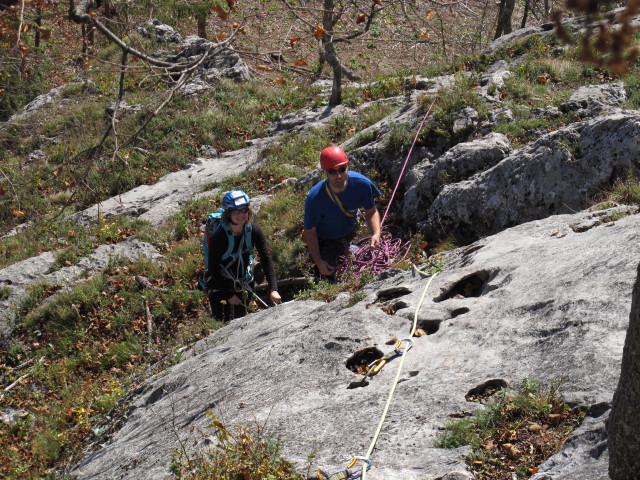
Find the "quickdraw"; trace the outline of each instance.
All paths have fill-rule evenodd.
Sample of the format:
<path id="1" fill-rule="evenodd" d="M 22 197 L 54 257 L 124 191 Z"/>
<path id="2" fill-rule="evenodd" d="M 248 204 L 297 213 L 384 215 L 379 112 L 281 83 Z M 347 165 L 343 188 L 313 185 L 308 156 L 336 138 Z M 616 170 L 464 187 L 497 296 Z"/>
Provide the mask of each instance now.
<path id="1" fill-rule="evenodd" d="M 353 480 L 361 477 L 364 470 L 369 471 L 373 465 L 372 461 L 365 457 L 356 456 L 347 466 L 344 470 L 341 470 L 331 475 L 327 475 L 318 468 L 317 475 L 318 480 Z M 366 462 L 366 466 L 364 466 L 360 469 L 353 468 L 358 460 Z"/>
<path id="2" fill-rule="evenodd" d="M 387 363 L 393 359 L 403 355 L 411 349 L 414 343 L 412 339 L 408 338 L 404 338 L 399 340 L 398 341 L 393 350 L 382 357 L 372 362 L 368 365 L 366 375 L 365 373 L 364 379 L 370 378 L 379 373 L 386 363 Z M 408 342 L 409 344 L 404 350 L 400 348 L 403 342 Z"/>

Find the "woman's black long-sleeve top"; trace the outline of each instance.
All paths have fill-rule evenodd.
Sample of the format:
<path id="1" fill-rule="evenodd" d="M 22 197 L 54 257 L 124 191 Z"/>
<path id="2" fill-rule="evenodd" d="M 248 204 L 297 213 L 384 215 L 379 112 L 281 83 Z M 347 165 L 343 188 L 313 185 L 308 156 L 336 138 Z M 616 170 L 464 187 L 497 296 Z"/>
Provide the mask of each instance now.
<path id="1" fill-rule="evenodd" d="M 222 259 L 229 246 L 228 239 L 232 238 L 234 242 L 231 253 L 237 254 L 241 239 L 245 235 L 244 231 L 238 235 L 228 235 L 226 229 L 221 226 L 215 232 L 211 238 L 209 244 L 208 271 L 210 278 L 206 288 L 223 292 L 225 298 L 230 298 L 238 293 L 235 289 L 233 280 L 223 276 L 222 264 L 226 265 L 231 259 Z M 257 224 L 251 223 L 251 246 L 257 250 L 264 273 L 271 291 L 277 290 L 277 281 L 273 262 L 264 233 Z M 238 270 L 238 258 L 227 269 L 234 276 Z M 242 255 L 245 268 L 249 264 L 249 253 L 245 247 Z"/>

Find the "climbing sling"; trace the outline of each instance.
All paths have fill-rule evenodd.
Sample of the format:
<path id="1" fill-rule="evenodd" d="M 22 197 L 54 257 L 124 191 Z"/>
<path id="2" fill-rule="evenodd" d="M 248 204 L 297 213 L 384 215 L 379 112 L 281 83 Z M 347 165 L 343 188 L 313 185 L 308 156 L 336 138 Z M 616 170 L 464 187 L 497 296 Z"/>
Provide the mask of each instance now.
<path id="1" fill-rule="evenodd" d="M 328 195 L 333 202 L 336 203 L 341 210 L 347 217 L 352 218 L 356 217 L 357 210 L 351 211 L 345 209 L 337 194 L 330 189 L 329 183 L 327 179 L 325 179 L 325 189 Z"/>

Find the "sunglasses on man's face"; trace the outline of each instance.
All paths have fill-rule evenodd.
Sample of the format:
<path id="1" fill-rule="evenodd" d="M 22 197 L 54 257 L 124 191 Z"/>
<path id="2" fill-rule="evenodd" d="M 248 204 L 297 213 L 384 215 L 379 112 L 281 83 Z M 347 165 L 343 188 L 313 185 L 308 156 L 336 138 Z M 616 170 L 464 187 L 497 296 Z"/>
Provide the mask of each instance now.
<path id="1" fill-rule="evenodd" d="M 245 214 L 249 212 L 249 210 L 247 207 L 243 207 L 245 208 L 237 209 L 232 210 L 232 213 L 237 214 Z"/>
<path id="2" fill-rule="evenodd" d="M 344 173 L 347 169 L 347 167 L 345 166 L 339 166 L 341 167 L 327 169 L 327 173 L 332 175 L 336 175 L 338 173 Z"/>

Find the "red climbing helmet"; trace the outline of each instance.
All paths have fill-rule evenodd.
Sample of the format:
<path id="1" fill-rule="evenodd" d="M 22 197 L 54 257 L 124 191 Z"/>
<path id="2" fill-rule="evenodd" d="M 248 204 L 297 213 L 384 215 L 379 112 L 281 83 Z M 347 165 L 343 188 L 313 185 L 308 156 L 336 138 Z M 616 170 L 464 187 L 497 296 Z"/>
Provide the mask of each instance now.
<path id="1" fill-rule="evenodd" d="M 320 158 L 320 164 L 322 169 L 325 170 L 349 163 L 349 160 L 346 155 L 344 151 L 339 147 L 334 145 L 325 148 L 321 151 Z"/>

